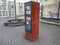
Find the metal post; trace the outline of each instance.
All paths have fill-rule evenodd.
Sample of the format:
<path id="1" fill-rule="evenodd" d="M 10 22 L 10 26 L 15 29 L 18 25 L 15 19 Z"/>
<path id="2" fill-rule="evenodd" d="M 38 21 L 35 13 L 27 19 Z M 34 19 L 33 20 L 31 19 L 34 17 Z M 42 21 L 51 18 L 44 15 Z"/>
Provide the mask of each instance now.
<path id="1" fill-rule="evenodd" d="M 15 10 L 15 20 L 16 18 L 16 0 L 14 0 L 14 4 Z"/>
<path id="2" fill-rule="evenodd" d="M 43 17 L 43 4 L 41 7 L 41 20 Z"/>
<path id="3" fill-rule="evenodd" d="M 60 7 L 60 3 L 59 1 L 58 12 L 57 19 L 59 19 L 59 11 Z"/>
<path id="4" fill-rule="evenodd" d="M 10 1 L 8 4 L 9 15 L 9 19 L 11 17 L 10 6 Z"/>

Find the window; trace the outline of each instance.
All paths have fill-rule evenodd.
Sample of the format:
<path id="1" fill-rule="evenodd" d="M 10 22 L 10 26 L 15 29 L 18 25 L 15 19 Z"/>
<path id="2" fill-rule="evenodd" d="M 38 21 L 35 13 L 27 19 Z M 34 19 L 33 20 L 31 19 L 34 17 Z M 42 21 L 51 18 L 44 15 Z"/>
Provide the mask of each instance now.
<path id="1" fill-rule="evenodd" d="M 5 11 L 2 11 L 3 16 L 5 16 Z"/>

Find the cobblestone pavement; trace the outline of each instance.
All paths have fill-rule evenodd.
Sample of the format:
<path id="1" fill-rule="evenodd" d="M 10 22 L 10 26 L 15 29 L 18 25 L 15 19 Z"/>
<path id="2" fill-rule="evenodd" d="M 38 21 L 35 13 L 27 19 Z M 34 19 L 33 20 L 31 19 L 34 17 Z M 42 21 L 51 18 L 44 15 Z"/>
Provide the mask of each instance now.
<path id="1" fill-rule="evenodd" d="M 24 30 L 25 32 L 24 28 L 25 30 L 24 26 L 8 26 L 8 27 L 3 25 L 3 21 L 4 22 L 8 20 L 8 18 L 0 18 L 0 45 L 60 45 L 60 27 L 58 26 L 51 25 L 40 23 L 39 26 L 40 27 L 39 30 L 39 39 L 36 40 L 31 42 L 31 41 L 28 40 L 24 38 L 25 34 Z"/>

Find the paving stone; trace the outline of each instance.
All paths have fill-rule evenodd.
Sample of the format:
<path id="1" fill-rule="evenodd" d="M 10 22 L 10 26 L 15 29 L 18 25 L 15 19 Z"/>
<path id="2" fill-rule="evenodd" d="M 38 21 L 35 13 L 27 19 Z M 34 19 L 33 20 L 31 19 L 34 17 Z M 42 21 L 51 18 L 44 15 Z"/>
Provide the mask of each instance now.
<path id="1" fill-rule="evenodd" d="M 25 33 L 24 30 L 25 32 L 25 27 L 23 26 L 18 26 L 12 27 L 14 26 L 10 27 L 12 26 L 4 26 L 3 23 L 8 20 L 10 19 L 8 18 L 1 18 L 0 21 L 0 45 L 60 45 L 60 26 L 51 25 L 42 23 L 39 24 L 39 39 L 36 40 L 31 42 L 31 41 L 28 40 L 24 38 L 25 34 Z"/>

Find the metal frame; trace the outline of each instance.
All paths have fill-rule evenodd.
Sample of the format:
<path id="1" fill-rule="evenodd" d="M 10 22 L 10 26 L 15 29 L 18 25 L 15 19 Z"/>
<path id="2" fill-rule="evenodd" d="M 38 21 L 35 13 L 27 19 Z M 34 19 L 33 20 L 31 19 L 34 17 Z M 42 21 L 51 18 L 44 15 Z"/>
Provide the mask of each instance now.
<path id="1" fill-rule="evenodd" d="M 25 30 L 31 33 L 32 33 L 32 13 L 31 16 L 31 20 L 30 24 L 31 28 L 30 30 L 26 30 L 26 8 L 25 10 Z M 29 3 L 30 3 L 30 4 L 31 8 L 30 6 L 31 10 L 31 14 L 32 12 L 32 2 L 26 2 L 24 7 L 26 7 L 26 4 Z"/>

